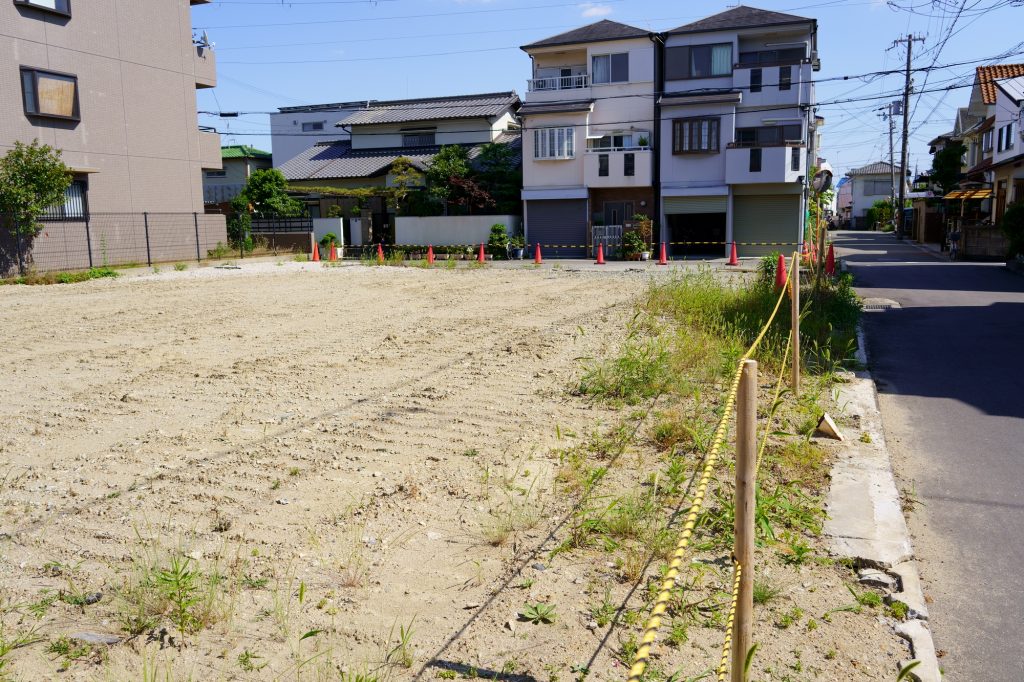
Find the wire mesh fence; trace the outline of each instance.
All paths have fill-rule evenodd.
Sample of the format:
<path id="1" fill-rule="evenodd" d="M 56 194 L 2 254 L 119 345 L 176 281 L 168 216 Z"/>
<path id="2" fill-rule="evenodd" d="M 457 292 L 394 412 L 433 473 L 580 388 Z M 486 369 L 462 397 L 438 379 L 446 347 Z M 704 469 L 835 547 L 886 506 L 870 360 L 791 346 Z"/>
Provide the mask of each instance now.
<path id="1" fill-rule="evenodd" d="M 0 276 L 11 276 L 31 270 L 37 272 L 68 271 L 107 266 L 146 265 L 163 262 L 198 261 L 230 255 L 224 215 L 215 214 L 190 213 L 93 213 L 79 219 L 49 220 L 40 223 L 42 229 L 34 236 L 15 234 L 10 217 L 0 215 Z"/>

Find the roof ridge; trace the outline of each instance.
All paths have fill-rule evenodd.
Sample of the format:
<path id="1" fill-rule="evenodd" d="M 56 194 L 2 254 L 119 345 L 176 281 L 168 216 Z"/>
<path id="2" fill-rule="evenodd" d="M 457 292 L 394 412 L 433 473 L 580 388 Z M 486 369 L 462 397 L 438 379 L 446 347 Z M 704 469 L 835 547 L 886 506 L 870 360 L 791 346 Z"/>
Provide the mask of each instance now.
<path id="1" fill-rule="evenodd" d="M 816 19 L 772 10 L 768 10 L 741 4 L 675 28 L 665 32 L 666 34 L 700 32 L 709 32 L 727 30 L 739 28 L 752 28 L 762 25 L 771 25 L 812 22 L 816 23 Z M 746 14 L 747 17 L 733 20 L 732 17 L 741 17 Z"/>
<path id="2" fill-rule="evenodd" d="M 531 48 L 575 44 L 583 44 L 591 42 L 600 42 L 641 37 L 653 33 L 653 31 L 609 19 L 601 19 L 594 22 L 538 40 L 520 47 L 524 50 Z"/>
<path id="3" fill-rule="evenodd" d="M 474 99 L 496 98 L 500 97 L 510 99 L 514 97 L 519 97 L 515 90 L 485 93 L 434 97 L 426 98 L 412 98 L 396 100 L 373 100 L 364 108 L 368 110 L 375 108 L 414 103 L 438 102 L 447 101 L 464 101 Z"/>

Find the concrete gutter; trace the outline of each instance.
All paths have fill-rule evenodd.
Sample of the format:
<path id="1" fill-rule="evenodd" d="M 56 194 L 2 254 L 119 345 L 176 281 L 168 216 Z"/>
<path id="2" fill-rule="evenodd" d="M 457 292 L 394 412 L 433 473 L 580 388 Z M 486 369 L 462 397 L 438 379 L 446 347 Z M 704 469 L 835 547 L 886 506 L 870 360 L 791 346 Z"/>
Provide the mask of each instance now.
<path id="1" fill-rule="evenodd" d="M 910 672 L 910 677 L 921 682 L 940 682 L 942 677 L 927 620 L 928 614 L 906 522 L 904 517 L 887 447 L 875 384 L 870 373 L 862 328 L 858 330 L 857 360 L 864 369 L 846 374 L 847 382 L 839 385 L 837 402 L 842 412 L 840 423 L 848 432 L 833 470 L 827 501 L 827 518 L 824 529 L 830 552 L 837 556 L 853 559 L 859 567 L 870 569 L 861 571 L 861 582 L 884 586 L 889 591 L 886 602 L 901 602 L 907 606 L 907 620 L 896 625 L 895 633 L 909 641 L 913 658 L 921 663 Z"/>

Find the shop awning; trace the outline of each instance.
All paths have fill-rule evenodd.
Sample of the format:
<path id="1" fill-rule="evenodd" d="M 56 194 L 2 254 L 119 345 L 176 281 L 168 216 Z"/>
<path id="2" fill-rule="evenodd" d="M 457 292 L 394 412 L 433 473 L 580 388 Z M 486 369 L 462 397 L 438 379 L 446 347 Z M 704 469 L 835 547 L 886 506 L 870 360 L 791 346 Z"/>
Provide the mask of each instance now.
<path id="1" fill-rule="evenodd" d="M 973 190 L 956 190 L 952 191 L 943 197 L 945 199 L 958 199 L 962 200 L 973 199 L 984 199 L 992 197 L 992 189 L 975 189 Z"/>

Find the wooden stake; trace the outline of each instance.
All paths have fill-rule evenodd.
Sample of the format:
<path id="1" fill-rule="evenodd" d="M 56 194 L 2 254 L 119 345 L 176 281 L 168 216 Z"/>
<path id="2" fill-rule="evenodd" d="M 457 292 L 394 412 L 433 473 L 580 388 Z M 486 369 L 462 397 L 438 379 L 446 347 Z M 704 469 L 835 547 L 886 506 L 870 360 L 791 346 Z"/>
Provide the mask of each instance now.
<path id="1" fill-rule="evenodd" d="M 754 576 L 753 561 L 755 535 L 754 526 L 756 506 L 755 494 L 757 447 L 756 425 L 758 368 L 757 361 L 747 360 L 742 364 L 740 385 L 737 400 L 737 434 L 735 516 L 735 538 L 734 557 L 742 568 L 734 626 L 731 657 L 731 682 L 744 682 L 744 666 L 746 657 L 752 643 L 753 580 Z"/>
<path id="2" fill-rule="evenodd" d="M 794 259 L 794 273 L 791 279 L 791 318 L 792 338 L 791 387 L 795 398 L 800 399 L 800 339 L 799 335 L 800 319 L 800 259 L 797 255 Z"/>

